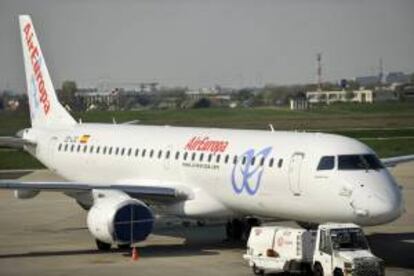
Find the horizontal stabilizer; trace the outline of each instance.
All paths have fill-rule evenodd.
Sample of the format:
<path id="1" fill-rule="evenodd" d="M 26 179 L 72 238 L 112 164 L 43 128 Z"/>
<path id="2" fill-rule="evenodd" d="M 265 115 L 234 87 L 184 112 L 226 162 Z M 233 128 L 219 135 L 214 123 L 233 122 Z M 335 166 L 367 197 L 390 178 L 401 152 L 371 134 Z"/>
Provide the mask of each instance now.
<path id="1" fill-rule="evenodd" d="M 0 137 L 0 147 L 22 148 L 26 145 L 36 146 L 36 143 L 32 141 L 30 141 L 26 139 L 16 137 L 12 137 L 2 136 L 4 137 Z"/>

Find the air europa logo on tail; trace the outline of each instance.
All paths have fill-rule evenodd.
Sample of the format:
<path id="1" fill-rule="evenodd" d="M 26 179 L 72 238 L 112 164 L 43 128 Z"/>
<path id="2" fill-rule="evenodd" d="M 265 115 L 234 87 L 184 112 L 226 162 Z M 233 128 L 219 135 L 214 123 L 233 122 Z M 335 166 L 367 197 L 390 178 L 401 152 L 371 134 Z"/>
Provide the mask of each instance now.
<path id="1" fill-rule="evenodd" d="M 25 39 L 28 50 L 34 76 L 38 93 L 39 100 L 42 105 L 45 115 L 49 114 L 50 108 L 50 103 L 41 70 L 41 59 L 38 46 L 33 43 L 33 38 L 34 34 L 32 28 L 32 24 L 28 23 L 24 26 Z"/>

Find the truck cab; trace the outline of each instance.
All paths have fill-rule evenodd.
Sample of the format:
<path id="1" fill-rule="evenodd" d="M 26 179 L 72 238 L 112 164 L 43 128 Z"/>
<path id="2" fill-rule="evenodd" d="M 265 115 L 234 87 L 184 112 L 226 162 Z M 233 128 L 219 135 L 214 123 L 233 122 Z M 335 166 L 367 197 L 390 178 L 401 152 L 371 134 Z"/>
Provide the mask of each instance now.
<path id="1" fill-rule="evenodd" d="M 315 250 L 313 258 L 313 270 L 315 276 L 322 276 L 363 275 L 376 275 L 380 276 L 384 275 L 384 270 L 383 261 L 372 254 L 367 241 L 361 228 L 354 224 L 323 224 L 318 227 L 316 239 Z"/>

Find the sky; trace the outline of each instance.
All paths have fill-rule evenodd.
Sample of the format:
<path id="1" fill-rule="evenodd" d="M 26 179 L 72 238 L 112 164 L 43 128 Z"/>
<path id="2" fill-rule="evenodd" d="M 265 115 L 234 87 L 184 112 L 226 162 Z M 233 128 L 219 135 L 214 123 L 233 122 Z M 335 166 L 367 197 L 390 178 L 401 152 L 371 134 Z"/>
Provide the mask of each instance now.
<path id="1" fill-rule="evenodd" d="M 323 80 L 336 81 L 342 78 L 352 78 L 356 76 L 378 74 L 379 59 L 383 58 L 384 72 L 397 71 L 414 72 L 414 1 L 408 0 L 173 0 L 0 0 L 0 90 L 9 89 L 21 92 L 25 91 L 24 69 L 18 27 L 18 14 L 30 14 L 32 18 L 54 85 L 58 88 L 64 80 L 75 80 L 79 87 L 93 87 L 103 83 L 121 84 L 156 81 L 165 86 L 187 86 L 191 88 L 210 87 L 217 85 L 229 87 L 260 86 L 268 84 L 316 83 L 316 54 L 322 52 Z"/>

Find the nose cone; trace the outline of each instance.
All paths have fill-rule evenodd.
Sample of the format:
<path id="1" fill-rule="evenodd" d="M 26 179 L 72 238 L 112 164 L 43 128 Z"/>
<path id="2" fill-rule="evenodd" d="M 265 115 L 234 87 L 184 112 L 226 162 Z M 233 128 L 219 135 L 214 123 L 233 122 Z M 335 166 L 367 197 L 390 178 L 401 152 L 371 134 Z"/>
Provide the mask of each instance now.
<path id="1" fill-rule="evenodd" d="M 373 224 L 383 224 L 388 223 L 395 220 L 401 216 L 404 210 L 404 205 L 402 195 L 400 189 L 395 185 L 393 190 L 385 194 L 372 193 L 371 197 L 369 200 L 369 216 L 371 219 Z"/>
<path id="2" fill-rule="evenodd" d="M 401 216 L 404 211 L 404 204 L 402 194 L 400 189 L 390 177 L 386 181 L 383 177 L 382 181 L 377 180 L 366 187 L 355 192 L 351 204 L 354 209 L 354 212 L 356 216 L 356 223 L 363 225 L 376 225 L 388 223 L 395 220 Z"/>

